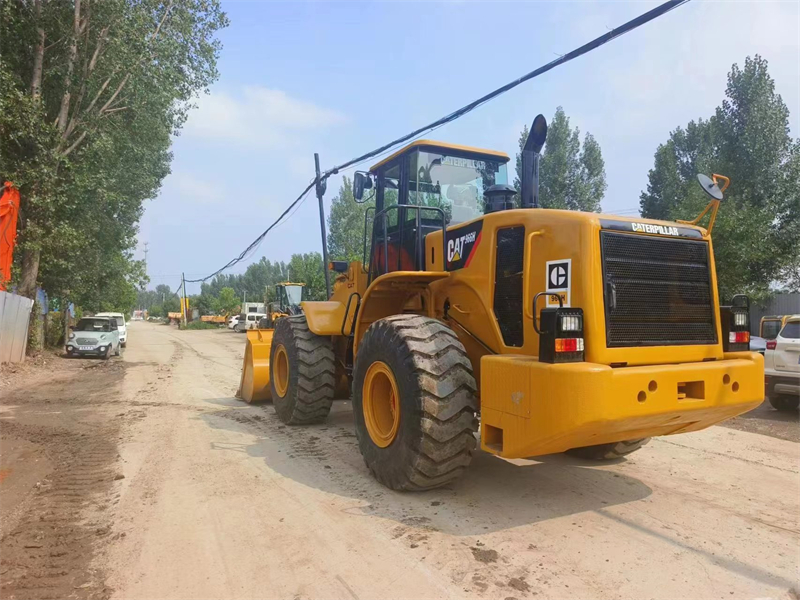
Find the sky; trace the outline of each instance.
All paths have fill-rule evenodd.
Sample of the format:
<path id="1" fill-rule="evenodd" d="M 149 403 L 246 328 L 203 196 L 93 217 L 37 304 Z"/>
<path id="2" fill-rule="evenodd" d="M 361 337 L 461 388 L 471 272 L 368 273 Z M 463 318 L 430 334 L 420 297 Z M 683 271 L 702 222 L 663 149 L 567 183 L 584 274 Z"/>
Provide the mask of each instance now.
<path id="1" fill-rule="evenodd" d="M 156 198 L 147 202 L 140 228 L 136 258 L 144 258 L 145 242 L 151 287 L 162 283 L 176 289 L 183 271 L 188 280 L 207 276 L 242 252 L 314 178 L 314 153 L 319 152 L 323 171 L 432 121 L 575 48 L 657 5 L 651 2 L 320 2 L 222 1 L 231 25 L 219 34 L 223 47 L 218 64 L 220 79 L 199 99 L 181 134 L 174 139 L 172 171 Z M 729 67 L 757 53 L 766 58 L 777 88 L 790 110 L 792 136 L 800 135 L 800 1 L 693 1 L 640 28 L 519 87 L 431 134 L 426 138 L 504 151 L 512 157 L 511 171 L 521 129 L 540 112 L 550 119 L 561 105 L 573 125 L 599 141 L 605 162 L 608 187 L 602 211 L 635 215 L 657 147 L 676 128 L 700 117 L 708 119 L 723 99 Z M 321 251 L 318 204 L 312 194 L 289 219 L 270 233 L 252 257 L 228 271 L 237 274 L 262 257 L 287 261 L 293 253 Z M 326 215 L 342 179 L 331 177 L 325 199 Z M 199 293 L 199 284 L 188 284 L 188 293 Z"/>

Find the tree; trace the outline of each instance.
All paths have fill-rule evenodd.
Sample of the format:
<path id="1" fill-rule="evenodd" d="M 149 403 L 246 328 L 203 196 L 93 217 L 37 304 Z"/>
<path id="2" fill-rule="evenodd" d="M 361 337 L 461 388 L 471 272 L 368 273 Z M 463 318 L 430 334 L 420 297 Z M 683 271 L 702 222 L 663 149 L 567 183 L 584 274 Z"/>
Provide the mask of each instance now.
<path id="1" fill-rule="evenodd" d="M 771 284 L 778 282 L 797 290 L 800 262 L 800 142 L 789 137 L 789 112 L 768 73 L 767 61 L 757 56 L 746 58 L 743 69 L 735 63 L 729 73 L 725 99 L 708 120 L 691 121 L 685 129 L 678 127 L 656 151 L 653 169 L 649 172 L 647 190 L 641 193 L 640 202 L 643 216 L 670 220 L 691 218 L 701 211 L 709 200 L 696 183 L 696 173 L 723 173 L 732 179 L 713 229 L 714 247 L 720 295 L 724 302 L 737 293 L 746 293 L 757 300 L 768 296 Z"/>
<path id="2" fill-rule="evenodd" d="M 240 301 L 232 287 L 223 287 L 220 291 L 217 301 L 217 306 L 219 310 L 227 315 L 233 314 L 238 312 L 240 305 Z"/>
<path id="3" fill-rule="evenodd" d="M 317 252 L 311 252 L 312 253 L 296 254 L 292 255 L 289 265 L 293 281 L 305 284 L 304 297 L 305 300 L 326 300 L 325 278 L 324 274 L 321 254 Z"/>
<path id="4" fill-rule="evenodd" d="M 558 107 L 552 120 L 548 125 L 548 133 L 540 164 L 539 202 L 542 207 L 596 212 L 600 210 L 603 197 L 607 188 L 604 165 L 601 149 L 598 143 L 590 133 L 585 134 L 582 146 L 579 128 L 571 129 L 569 119 L 565 114 L 562 107 Z M 525 125 L 519 139 L 520 152 L 516 158 L 516 176 L 514 184 L 519 193 L 521 189 L 522 161 L 521 153 L 528 136 L 528 129 Z"/>
<path id="5" fill-rule="evenodd" d="M 67 2 L 1 2 L 0 8 L 0 159 L 5 176 L 19 184 L 23 199 L 20 215 L 18 266 L 20 292 L 31 297 L 40 282 L 51 291 L 74 293 L 101 260 L 128 261 L 143 200 L 154 197 L 169 170 L 171 137 L 181 128 L 194 97 L 217 77 L 216 62 L 220 47 L 213 35 L 228 23 L 216 0 L 78 0 Z M 117 285 L 134 283 L 136 267 L 113 270 Z"/>
<path id="6" fill-rule="evenodd" d="M 349 262 L 363 260 L 364 250 L 364 231 L 365 215 L 369 206 L 374 207 L 374 197 L 363 203 L 357 203 L 353 195 L 352 182 L 348 177 L 344 176 L 337 196 L 333 198 L 328 219 L 328 245 L 329 255 L 332 260 L 341 260 Z"/>

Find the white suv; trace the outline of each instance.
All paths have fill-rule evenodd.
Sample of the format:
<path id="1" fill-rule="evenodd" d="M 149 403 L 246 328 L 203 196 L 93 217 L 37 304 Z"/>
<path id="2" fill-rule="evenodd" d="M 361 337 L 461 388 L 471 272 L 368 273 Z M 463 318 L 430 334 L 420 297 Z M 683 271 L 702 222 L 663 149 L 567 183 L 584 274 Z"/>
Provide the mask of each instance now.
<path id="1" fill-rule="evenodd" d="M 97 316 L 113 318 L 116 320 L 118 329 L 120 346 L 124 348 L 127 344 L 127 328 L 124 314 L 117 312 L 102 312 L 95 315 Z"/>
<path id="2" fill-rule="evenodd" d="M 775 339 L 767 341 L 765 355 L 765 391 L 772 406 L 778 410 L 787 411 L 797 410 L 800 405 L 800 315 L 794 315 L 787 320 Z"/>

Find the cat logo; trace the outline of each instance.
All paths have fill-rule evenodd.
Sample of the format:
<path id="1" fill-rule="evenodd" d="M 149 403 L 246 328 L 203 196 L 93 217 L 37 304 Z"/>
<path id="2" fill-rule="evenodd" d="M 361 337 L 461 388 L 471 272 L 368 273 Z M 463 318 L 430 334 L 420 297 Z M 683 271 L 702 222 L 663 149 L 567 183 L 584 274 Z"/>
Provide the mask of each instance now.
<path id="1" fill-rule="evenodd" d="M 546 297 L 546 307 L 559 307 L 559 297 L 564 307 L 570 307 L 571 281 L 571 259 L 561 259 L 563 260 L 547 261 L 546 266 L 546 284 L 545 291 L 549 293 Z"/>
<path id="2" fill-rule="evenodd" d="M 463 268 L 469 266 L 481 239 L 482 221 L 476 222 L 447 232 L 446 257 L 446 270 L 451 271 Z"/>

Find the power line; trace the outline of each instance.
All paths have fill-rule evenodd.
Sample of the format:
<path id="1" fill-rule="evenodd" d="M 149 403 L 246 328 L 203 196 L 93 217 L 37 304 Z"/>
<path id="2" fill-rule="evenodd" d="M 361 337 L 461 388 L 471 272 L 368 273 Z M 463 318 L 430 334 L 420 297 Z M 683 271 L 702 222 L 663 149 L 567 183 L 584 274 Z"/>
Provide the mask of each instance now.
<path id="1" fill-rule="evenodd" d="M 456 120 L 482 105 L 532 79 L 585 54 L 651 21 L 688 2 L 690 0 L 670 0 L 616 28 L 540 67 L 494 90 L 472 102 L 427 125 L 419 128 L 378 148 L 347 161 L 322 173 L 319 178 L 320 182 L 326 180 L 331 176 L 388 151 L 397 146 Z M 316 178 L 305 189 L 269 227 L 261 234 L 238 256 L 210 275 L 200 279 L 186 280 L 187 283 L 198 283 L 210 279 L 244 259 L 249 252 L 255 249 L 266 236 L 296 205 L 300 203 L 316 183 Z"/>

